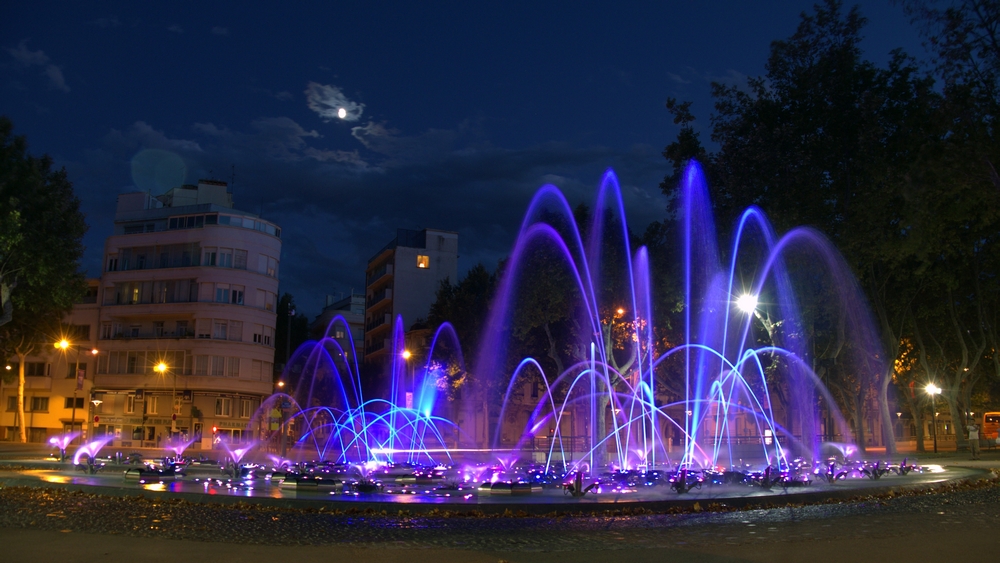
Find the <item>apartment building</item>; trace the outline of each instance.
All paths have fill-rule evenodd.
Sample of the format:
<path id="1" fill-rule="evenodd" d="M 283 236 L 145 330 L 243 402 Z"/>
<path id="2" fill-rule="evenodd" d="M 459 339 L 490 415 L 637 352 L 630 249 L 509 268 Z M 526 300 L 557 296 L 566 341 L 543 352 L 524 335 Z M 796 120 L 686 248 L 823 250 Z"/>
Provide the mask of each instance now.
<path id="1" fill-rule="evenodd" d="M 325 305 L 322 311 L 310 325 L 309 330 L 310 339 L 317 340 L 327 337 L 336 340 L 343 350 L 352 352 L 360 365 L 363 356 L 365 315 L 365 294 L 352 294 L 337 300 L 332 295 L 327 296 Z M 340 322 L 331 327 L 330 324 L 338 315 L 346 321 L 346 326 Z"/>
<path id="2" fill-rule="evenodd" d="M 247 212 L 235 210 L 226 182 L 203 180 L 196 185 L 185 185 L 155 197 L 141 191 L 118 196 L 113 235 L 105 241 L 103 273 L 96 287 L 95 312 L 90 314 L 90 342 L 97 354 L 87 358 L 87 373 L 81 393 L 86 394 L 87 424 L 81 429 L 91 436 L 112 435 L 114 447 L 160 447 L 172 436 L 195 441 L 195 446 L 211 447 L 214 434 L 232 439 L 249 439 L 255 432 L 247 428 L 261 401 L 273 391 L 272 377 L 281 237 L 280 227 Z M 45 431 L 35 430 L 34 440 L 64 429 L 46 420 Z M 49 407 L 62 400 L 66 391 L 52 383 Z M 82 313 L 83 304 L 70 315 L 74 324 Z M 56 381 L 51 364 L 44 370 Z M 46 385 L 33 380 L 28 385 Z M 1 426 L 9 426 L 7 415 Z"/>
<path id="3" fill-rule="evenodd" d="M 392 336 L 392 326 L 396 317 L 401 315 L 407 328 L 420 319 L 426 319 L 441 282 L 446 279 L 457 282 L 458 242 L 458 233 L 433 229 L 414 230 L 398 229 L 396 236 L 369 259 L 366 271 L 365 336 L 364 361 L 370 365 L 385 365 Z"/>

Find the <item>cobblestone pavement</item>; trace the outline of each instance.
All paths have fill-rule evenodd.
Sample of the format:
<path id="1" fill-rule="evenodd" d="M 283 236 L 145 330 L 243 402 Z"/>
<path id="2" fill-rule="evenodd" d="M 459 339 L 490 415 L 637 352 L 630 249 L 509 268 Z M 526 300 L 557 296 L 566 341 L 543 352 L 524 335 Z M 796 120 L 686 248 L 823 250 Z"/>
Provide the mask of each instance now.
<path id="1" fill-rule="evenodd" d="M 7 554 L 18 554 L 11 561 L 58 557 L 60 561 L 83 560 L 121 550 L 141 549 L 144 561 L 157 561 L 155 545 L 165 546 L 166 554 L 190 549 L 193 560 L 208 560 L 207 554 L 242 555 L 237 560 L 269 560 L 293 546 L 297 561 L 328 560 L 333 553 L 356 560 L 399 561 L 546 561 L 550 560 L 601 561 L 624 557 L 634 561 L 731 561 L 782 560 L 837 561 L 887 550 L 886 557 L 908 553 L 923 560 L 936 560 L 935 553 L 968 556 L 979 551 L 990 560 L 994 558 L 1000 522 L 1000 483 L 983 483 L 945 487 L 937 492 L 865 498 L 853 502 L 739 511 L 626 516 L 568 517 L 494 517 L 381 514 L 338 514 L 315 510 L 269 508 L 251 504 L 233 505 L 205 504 L 145 498 L 127 498 L 43 488 L 9 487 L 0 489 L 0 543 Z"/>

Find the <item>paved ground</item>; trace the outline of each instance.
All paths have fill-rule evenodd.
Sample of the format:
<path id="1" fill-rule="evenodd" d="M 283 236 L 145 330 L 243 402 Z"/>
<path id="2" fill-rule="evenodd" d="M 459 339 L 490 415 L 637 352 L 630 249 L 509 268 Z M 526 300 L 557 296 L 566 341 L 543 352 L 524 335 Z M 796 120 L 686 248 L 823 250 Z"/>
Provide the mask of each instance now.
<path id="1" fill-rule="evenodd" d="M 254 505 L 228 506 L 116 498 L 57 490 L 0 488 L 0 561 L 214 561 L 278 561 L 291 558 L 297 563 L 338 560 L 419 563 L 426 561 L 527 562 L 539 561 L 716 562 L 757 561 L 892 561 L 995 560 L 1000 534 L 1000 484 L 982 484 L 926 494 L 860 499 L 856 502 L 719 513 L 709 512 L 620 517 L 447 518 L 436 516 L 403 517 L 386 514 L 340 514 L 259 507 Z M 936 463 L 997 468 L 1000 455 L 990 453 L 984 462 L 971 462 L 953 453 L 936 457 Z"/>

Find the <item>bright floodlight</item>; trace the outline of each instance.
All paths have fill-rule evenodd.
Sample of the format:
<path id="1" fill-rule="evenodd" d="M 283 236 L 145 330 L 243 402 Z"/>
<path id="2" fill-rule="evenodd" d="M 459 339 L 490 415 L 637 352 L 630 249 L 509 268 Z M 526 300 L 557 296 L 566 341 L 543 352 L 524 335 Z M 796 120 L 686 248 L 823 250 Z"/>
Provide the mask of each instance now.
<path id="1" fill-rule="evenodd" d="M 402 353 L 402 357 L 406 360 L 410 359 L 411 355 L 412 355 L 410 351 L 408 350 L 404 350 Z"/>
<path id="2" fill-rule="evenodd" d="M 168 368 L 166 364 L 163 362 L 159 362 L 154 368 L 154 370 L 161 374 L 163 374 Z"/>
<path id="3" fill-rule="evenodd" d="M 347 117 L 347 112 L 345 108 L 342 107 L 338 109 L 338 113 L 337 114 L 339 118 L 344 119 Z"/>
<path id="4" fill-rule="evenodd" d="M 64 350 L 68 349 L 69 345 L 70 345 L 68 341 L 65 339 L 61 339 L 60 341 L 55 344 L 55 347 L 59 349 Z"/>
<path id="5" fill-rule="evenodd" d="M 927 393 L 932 395 L 936 395 L 941 393 L 942 389 L 937 386 L 937 385 L 933 383 L 929 383 L 925 389 Z"/>
<path id="6" fill-rule="evenodd" d="M 747 314 L 752 313 L 756 309 L 757 303 L 757 297 L 750 294 L 744 294 L 737 299 L 736 304 L 739 309 Z"/>

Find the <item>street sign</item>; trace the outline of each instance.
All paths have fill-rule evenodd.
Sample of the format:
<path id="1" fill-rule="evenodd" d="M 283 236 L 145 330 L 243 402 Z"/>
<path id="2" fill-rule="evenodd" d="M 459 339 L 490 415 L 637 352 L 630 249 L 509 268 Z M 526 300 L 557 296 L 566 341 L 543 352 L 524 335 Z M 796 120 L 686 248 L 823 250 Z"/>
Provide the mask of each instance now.
<path id="1" fill-rule="evenodd" d="M 100 417 L 97 415 L 95 415 L 94 418 L 94 424 L 99 423 Z"/>
<path id="2" fill-rule="evenodd" d="M 288 401 L 283 401 L 281 404 L 281 408 L 286 409 L 290 408 L 291 407 L 291 403 Z"/>

